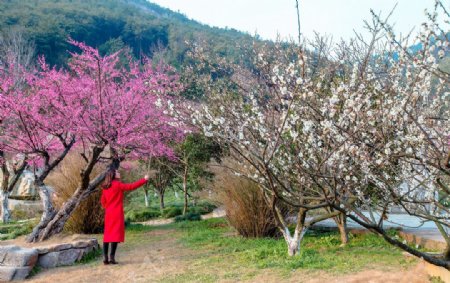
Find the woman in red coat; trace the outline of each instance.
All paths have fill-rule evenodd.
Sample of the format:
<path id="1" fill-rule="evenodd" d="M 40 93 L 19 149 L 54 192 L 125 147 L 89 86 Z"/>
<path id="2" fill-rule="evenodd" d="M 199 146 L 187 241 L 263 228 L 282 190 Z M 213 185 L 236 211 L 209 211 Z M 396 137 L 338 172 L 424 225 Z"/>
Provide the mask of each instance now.
<path id="1" fill-rule="evenodd" d="M 143 179 L 133 183 L 127 184 L 120 182 L 120 173 L 115 170 L 109 170 L 102 185 L 103 191 L 102 189 L 101 203 L 105 211 L 105 213 L 103 247 L 104 259 L 104 264 L 118 264 L 115 260 L 115 253 L 119 242 L 124 242 L 125 234 L 125 225 L 123 203 L 124 191 L 129 191 L 134 190 L 145 184 L 148 180 L 150 176 L 146 175 Z M 111 243 L 111 252 L 108 260 L 108 256 L 109 243 Z"/>

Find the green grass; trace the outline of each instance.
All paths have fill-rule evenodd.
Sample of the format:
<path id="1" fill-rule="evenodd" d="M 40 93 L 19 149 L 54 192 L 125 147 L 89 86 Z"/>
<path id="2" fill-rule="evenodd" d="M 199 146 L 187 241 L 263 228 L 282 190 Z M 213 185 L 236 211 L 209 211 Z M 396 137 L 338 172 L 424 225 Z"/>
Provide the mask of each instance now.
<path id="1" fill-rule="evenodd" d="M 184 232 L 180 240 L 188 248 L 209 250 L 205 263 L 224 260 L 229 261 L 238 266 L 245 266 L 258 269 L 271 268 L 278 269 L 282 272 L 289 272 L 296 269 L 319 270 L 335 273 L 348 273 L 370 268 L 384 267 L 388 268 L 397 267 L 407 267 L 411 265 L 411 260 L 403 257 L 401 251 L 385 242 L 381 237 L 371 234 L 354 235 L 350 234 L 350 242 L 345 247 L 341 246 L 339 234 L 335 232 L 327 232 L 309 231 L 302 242 L 300 256 L 288 257 L 286 245 L 283 239 L 271 239 L 267 238 L 257 239 L 249 239 L 238 236 L 230 235 L 233 231 L 223 219 L 213 219 L 205 221 L 173 224 Z"/>
<path id="2" fill-rule="evenodd" d="M 94 250 L 83 256 L 83 258 L 79 261 L 74 264 L 87 264 L 93 262 L 94 262 L 103 255 L 101 246 L 99 249 Z"/>
<path id="3" fill-rule="evenodd" d="M 0 240 L 7 240 L 14 239 L 22 235 L 29 234 L 32 230 L 35 224 L 36 224 L 35 221 L 29 221 L 27 222 L 12 222 L 5 224 L 0 224 Z"/>

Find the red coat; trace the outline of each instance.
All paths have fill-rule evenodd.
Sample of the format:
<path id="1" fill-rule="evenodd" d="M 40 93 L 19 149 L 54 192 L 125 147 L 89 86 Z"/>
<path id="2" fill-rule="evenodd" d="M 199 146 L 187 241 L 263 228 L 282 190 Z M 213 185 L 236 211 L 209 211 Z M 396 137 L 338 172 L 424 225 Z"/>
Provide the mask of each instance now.
<path id="1" fill-rule="evenodd" d="M 147 182 L 144 178 L 136 182 L 128 184 L 124 184 L 117 180 L 113 180 L 110 188 L 102 190 L 101 203 L 105 211 L 104 234 L 103 242 L 124 242 L 125 235 L 124 212 L 123 207 L 123 203 L 124 191 L 130 191 L 138 188 L 143 185 Z"/>

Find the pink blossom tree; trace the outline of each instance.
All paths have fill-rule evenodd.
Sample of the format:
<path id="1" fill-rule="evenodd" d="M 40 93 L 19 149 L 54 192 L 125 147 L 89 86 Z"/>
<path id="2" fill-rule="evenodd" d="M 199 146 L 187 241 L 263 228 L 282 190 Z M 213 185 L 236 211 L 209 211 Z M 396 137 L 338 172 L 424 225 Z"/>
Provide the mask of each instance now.
<path id="1" fill-rule="evenodd" d="M 70 42 L 82 50 L 80 54 L 73 53 L 67 70 L 50 69 L 41 59 L 41 71 L 33 74 L 27 74 L 27 88 L 13 96 L 5 97 L 3 104 L 9 111 L 2 139 L 2 147 L 11 152 L 25 153 L 36 169 L 36 180 L 41 191 L 45 190 L 45 179 L 48 175 L 71 150 L 80 153 L 86 162 L 86 166 L 80 173 L 80 184 L 74 195 L 56 211 L 47 197 L 48 207 L 40 222 L 28 237 L 27 241 L 40 241 L 60 232 L 70 215 L 81 201 L 92 193 L 103 179 L 106 172 L 92 178 L 91 173 L 96 164 L 106 164 L 105 168 L 117 168 L 123 158 L 139 158 L 145 156 L 171 156 L 173 151 L 166 145 L 172 141 L 182 139 L 184 132 L 181 124 L 171 118 L 165 107 L 168 95 L 175 94 L 178 88 L 176 76 L 166 74 L 172 70 L 163 66 L 153 67 L 149 60 L 142 65 L 132 60 L 127 52 L 118 52 L 109 56 L 101 56 L 97 50 L 75 41 Z"/>
<path id="2" fill-rule="evenodd" d="M 98 162 L 105 160 L 109 163 L 108 167 L 117 167 L 122 158 L 142 158 L 148 156 L 172 156 L 172 151 L 167 144 L 182 139 L 184 132 L 182 125 L 169 115 L 171 102 L 168 96 L 175 93 L 178 87 L 175 76 L 166 75 L 172 70 L 163 67 L 153 68 L 149 60 L 142 66 L 132 60 L 128 54 L 123 54 L 126 59 L 126 66 L 119 66 L 120 53 L 103 57 L 99 55 L 98 51 L 79 43 L 72 42 L 83 50 L 81 54 L 74 54 L 69 67 L 74 76 L 83 87 L 82 99 L 86 99 L 87 110 L 82 113 L 77 122 L 76 133 L 82 154 L 86 161 L 86 166 L 81 175 L 80 185 L 73 195 L 60 209 L 41 232 L 38 238 L 43 239 L 61 231 L 66 221 L 79 202 L 93 192 L 103 178 L 104 173 L 91 179 L 90 174 L 93 168 Z"/>

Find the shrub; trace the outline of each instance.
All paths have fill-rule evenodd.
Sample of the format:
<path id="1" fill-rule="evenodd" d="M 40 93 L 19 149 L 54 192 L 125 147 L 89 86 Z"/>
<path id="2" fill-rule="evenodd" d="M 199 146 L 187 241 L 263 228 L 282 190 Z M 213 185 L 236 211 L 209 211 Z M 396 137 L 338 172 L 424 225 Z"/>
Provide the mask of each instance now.
<path id="1" fill-rule="evenodd" d="M 190 213 L 186 213 L 186 215 L 179 215 L 174 218 L 175 222 L 188 221 L 197 221 L 201 220 L 201 215 L 198 213 L 188 212 Z"/>
<path id="2" fill-rule="evenodd" d="M 225 210 L 227 219 L 230 225 L 236 229 L 239 234 L 245 237 L 276 237 L 281 236 L 277 228 L 274 216 L 271 209 L 266 202 L 262 191 L 257 184 L 245 178 L 236 176 L 227 170 L 215 171 L 216 177 L 213 185 L 216 195 L 217 201 L 222 204 Z"/>
<path id="3" fill-rule="evenodd" d="M 172 207 L 168 207 L 163 210 L 162 215 L 165 218 L 170 218 L 175 217 L 182 214 L 182 209 L 183 208 L 174 206 Z"/>
<path id="4" fill-rule="evenodd" d="M 80 171 L 84 168 L 86 163 L 80 156 L 73 154 L 64 159 L 61 165 L 48 176 L 48 184 L 55 189 L 56 198 L 54 198 L 55 206 L 59 207 L 73 195 L 79 184 L 80 180 Z M 99 233 L 103 231 L 104 215 L 104 211 L 100 203 L 101 191 L 100 189 L 87 198 L 83 200 L 72 214 L 65 225 L 64 230 L 74 233 Z M 92 173 L 92 177 L 101 172 L 102 168 L 96 165 Z"/>
<path id="5" fill-rule="evenodd" d="M 13 221 L 24 220 L 40 217 L 42 213 L 42 206 L 40 202 L 41 201 L 23 201 L 23 203 L 20 203 L 13 206 L 11 213 L 11 217 Z"/>
<path id="6" fill-rule="evenodd" d="M 145 209 L 134 210 L 136 209 L 130 210 L 130 211 L 126 213 L 126 219 L 130 222 L 139 222 L 146 221 L 150 219 L 159 217 L 161 216 L 161 212 L 157 209 L 153 208 L 143 208 Z"/>
<path id="7" fill-rule="evenodd" d="M 207 202 L 201 202 L 195 206 L 189 207 L 188 212 L 200 214 L 200 215 L 207 214 L 213 211 L 217 206 L 211 203 Z"/>

